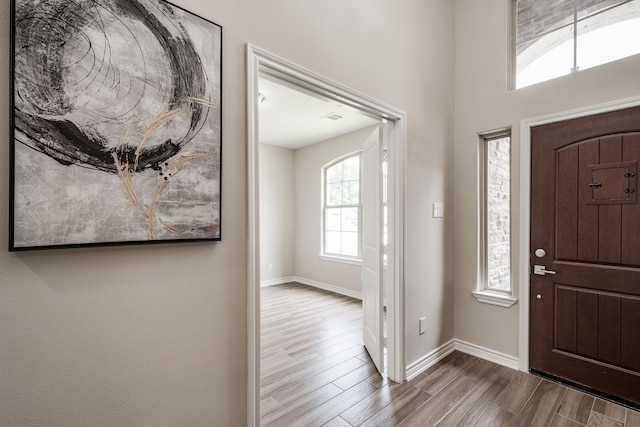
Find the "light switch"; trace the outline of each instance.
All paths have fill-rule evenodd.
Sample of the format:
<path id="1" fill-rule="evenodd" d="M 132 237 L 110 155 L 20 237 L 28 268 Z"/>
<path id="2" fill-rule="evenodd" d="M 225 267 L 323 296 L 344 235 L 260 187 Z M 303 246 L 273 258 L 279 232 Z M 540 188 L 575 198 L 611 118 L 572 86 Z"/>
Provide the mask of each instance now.
<path id="1" fill-rule="evenodd" d="M 433 207 L 432 214 L 433 218 L 442 218 L 443 216 L 443 204 L 441 203 L 433 203 Z"/>

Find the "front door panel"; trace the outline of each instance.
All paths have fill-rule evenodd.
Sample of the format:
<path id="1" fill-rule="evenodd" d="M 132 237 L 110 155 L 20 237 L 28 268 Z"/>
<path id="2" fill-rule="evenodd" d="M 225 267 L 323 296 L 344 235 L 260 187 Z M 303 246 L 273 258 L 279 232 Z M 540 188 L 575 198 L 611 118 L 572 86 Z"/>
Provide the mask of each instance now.
<path id="1" fill-rule="evenodd" d="M 637 200 L 638 164 L 640 157 L 640 108 L 631 108 L 532 128 L 531 252 L 533 264 L 541 265 L 547 274 L 531 274 L 530 368 L 565 379 L 625 400 L 640 402 L 640 205 Z M 540 247 L 547 253 L 542 259 L 532 255 Z"/>

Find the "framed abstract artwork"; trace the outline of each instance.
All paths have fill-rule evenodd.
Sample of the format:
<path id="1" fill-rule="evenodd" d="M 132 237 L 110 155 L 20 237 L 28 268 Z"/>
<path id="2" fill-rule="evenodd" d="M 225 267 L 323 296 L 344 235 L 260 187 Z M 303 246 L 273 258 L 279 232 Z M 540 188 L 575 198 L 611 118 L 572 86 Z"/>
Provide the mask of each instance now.
<path id="1" fill-rule="evenodd" d="M 9 251 L 92 245 L 136 244 L 221 239 L 221 175 L 222 27 L 163 0 L 12 0 L 12 109 L 10 222 Z"/>

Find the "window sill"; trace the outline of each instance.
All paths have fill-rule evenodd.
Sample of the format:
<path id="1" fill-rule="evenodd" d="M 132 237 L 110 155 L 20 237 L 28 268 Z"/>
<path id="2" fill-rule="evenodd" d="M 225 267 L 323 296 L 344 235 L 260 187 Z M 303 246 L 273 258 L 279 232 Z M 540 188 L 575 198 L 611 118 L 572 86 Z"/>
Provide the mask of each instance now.
<path id="1" fill-rule="evenodd" d="M 323 254 L 321 254 L 320 257 L 322 260 L 336 262 L 361 266 L 362 265 L 362 261 L 361 259 L 349 258 L 342 257 Z"/>
<path id="2" fill-rule="evenodd" d="M 518 300 L 509 295 L 496 292 L 486 291 L 476 291 L 471 293 L 479 302 L 504 307 L 510 307 L 517 303 Z"/>

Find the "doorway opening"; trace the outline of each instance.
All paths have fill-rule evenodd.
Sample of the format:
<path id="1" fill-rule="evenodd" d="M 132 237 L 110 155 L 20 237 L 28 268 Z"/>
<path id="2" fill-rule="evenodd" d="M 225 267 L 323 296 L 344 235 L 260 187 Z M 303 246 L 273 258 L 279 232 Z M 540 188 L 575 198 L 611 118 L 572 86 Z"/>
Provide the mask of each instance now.
<path id="1" fill-rule="evenodd" d="M 260 236 L 259 198 L 260 194 L 259 168 L 259 76 L 271 76 L 281 81 L 290 83 L 316 97 L 338 103 L 386 124 L 385 128 L 387 145 L 387 213 L 387 254 L 386 277 L 388 285 L 387 302 L 387 319 L 388 331 L 387 342 L 388 378 L 400 382 L 406 378 L 406 364 L 404 360 L 404 269 L 403 256 L 404 238 L 403 234 L 404 204 L 404 174 L 406 114 L 402 111 L 353 90 L 273 55 L 252 45 L 247 45 L 247 76 L 248 196 L 248 291 L 247 295 L 248 309 L 248 425 L 259 425 L 260 414 Z"/>

